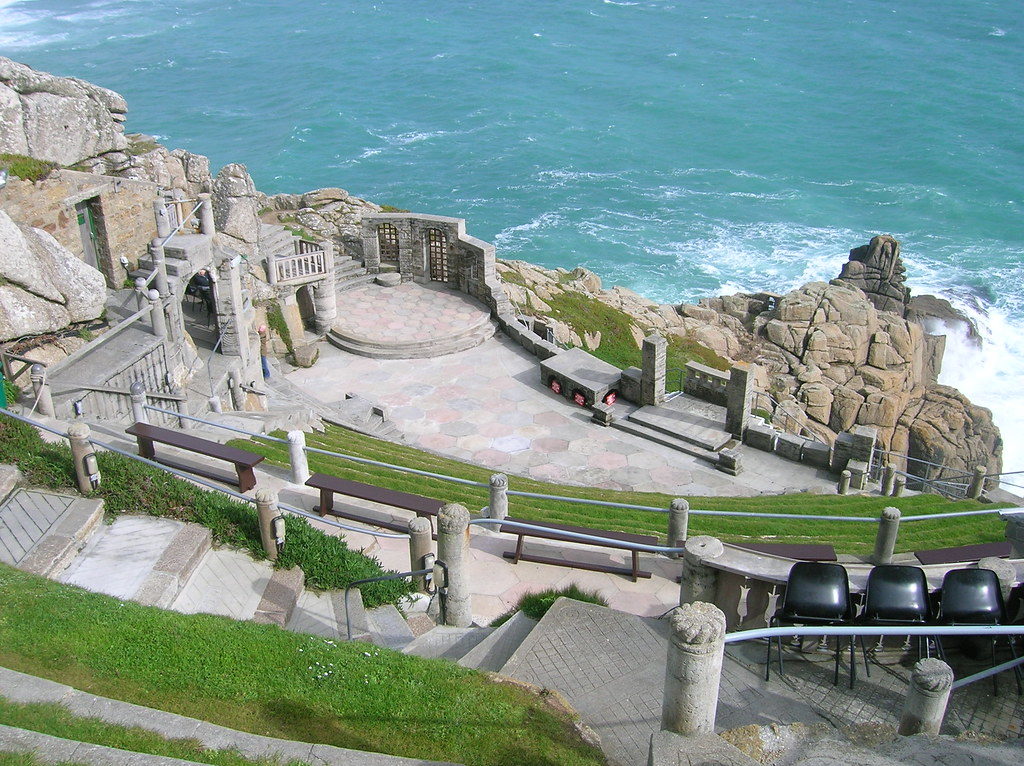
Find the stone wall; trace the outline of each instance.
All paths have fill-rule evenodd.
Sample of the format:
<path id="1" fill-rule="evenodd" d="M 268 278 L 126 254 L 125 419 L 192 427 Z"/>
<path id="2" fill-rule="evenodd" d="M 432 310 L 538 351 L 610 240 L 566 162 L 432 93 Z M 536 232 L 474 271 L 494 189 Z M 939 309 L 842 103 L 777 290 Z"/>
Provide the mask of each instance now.
<path id="1" fill-rule="evenodd" d="M 472 296 L 488 306 L 495 316 L 504 313 L 511 307 L 495 271 L 495 249 L 493 245 L 466 234 L 464 219 L 408 213 L 363 214 L 361 221 L 364 265 L 371 274 L 387 269 L 387 262 L 382 262 L 378 233 L 381 224 L 394 225 L 398 235 L 398 271 L 404 280 L 441 283 Z M 443 257 L 431 262 L 429 240 L 431 230 L 442 232 L 444 238 Z"/>
<path id="2" fill-rule="evenodd" d="M 38 183 L 12 178 L 0 192 L 0 204 L 12 219 L 51 234 L 62 246 L 81 259 L 85 258 L 82 239 L 77 221 L 76 204 L 91 201 L 98 214 L 96 224 L 100 242 L 97 254 L 97 265 L 110 287 L 120 287 L 127 275 L 119 260 L 122 255 L 129 260 L 131 270 L 146 253 L 148 244 L 157 235 L 152 203 L 158 197 L 158 186 L 149 182 L 115 178 L 59 169 Z"/>

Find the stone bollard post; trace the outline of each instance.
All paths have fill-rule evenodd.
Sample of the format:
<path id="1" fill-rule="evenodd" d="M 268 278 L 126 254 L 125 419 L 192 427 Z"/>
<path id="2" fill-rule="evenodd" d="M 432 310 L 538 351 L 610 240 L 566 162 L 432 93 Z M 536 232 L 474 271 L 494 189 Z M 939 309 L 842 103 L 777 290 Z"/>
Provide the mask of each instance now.
<path id="1" fill-rule="evenodd" d="M 840 495 L 844 495 L 849 494 L 852 474 L 850 470 L 844 469 L 841 473 L 837 488 L 837 493 Z"/>
<path id="2" fill-rule="evenodd" d="M 201 193 L 197 195 L 197 199 L 202 203 L 199 211 L 200 225 L 200 233 L 204 235 L 211 235 L 215 234 L 215 227 L 214 216 L 210 193 Z"/>
<path id="3" fill-rule="evenodd" d="M 304 485 L 310 474 L 307 456 L 305 450 L 306 443 L 304 433 L 300 430 L 292 430 L 287 433 L 290 466 L 291 472 L 291 480 L 292 484 Z"/>
<path id="4" fill-rule="evenodd" d="M 687 539 L 684 546 L 679 603 L 683 605 L 698 602 L 715 603 L 718 573 L 709 563 L 723 554 L 724 547 L 719 539 L 708 536 L 694 536 Z"/>
<path id="5" fill-rule="evenodd" d="M 90 441 L 90 428 L 83 422 L 74 422 L 68 428 L 68 435 L 78 489 L 84 494 L 92 492 L 94 488 L 90 476 L 90 469 L 88 457 L 93 455 L 94 451 Z"/>
<path id="6" fill-rule="evenodd" d="M 216 395 L 211 395 L 213 396 L 208 397 L 208 405 L 211 412 L 218 413 L 222 413 L 223 411 L 222 403 L 220 397 Z"/>
<path id="7" fill-rule="evenodd" d="M 151 252 L 154 265 L 155 274 L 153 285 L 161 297 L 167 296 L 169 293 L 164 246 L 155 241 L 151 244 Z"/>
<path id="8" fill-rule="evenodd" d="M 987 470 L 985 466 L 976 466 L 974 469 L 972 479 L 967 492 L 968 499 L 979 499 L 983 491 Z"/>
<path id="9" fill-rule="evenodd" d="M 145 408 L 146 404 L 146 394 L 144 384 L 140 381 L 136 381 L 131 384 L 130 388 L 131 404 L 134 422 L 148 423 L 148 415 Z"/>
<path id="10" fill-rule="evenodd" d="M 137 277 L 134 281 L 134 288 L 136 295 L 137 307 L 139 311 L 146 305 L 147 301 L 146 294 L 148 289 L 145 278 Z"/>
<path id="11" fill-rule="evenodd" d="M 410 549 L 410 570 L 414 571 L 423 569 L 425 557 L 432 552 L 431 525 L 427 518 L 418 516 L 410 520 L 408 528 L 410 539 L 409 543 Z M 427 593 L 427 581 L 425 575 L 417 575 L 412 578 L 418 592 Z"/>
<path id="12" fill-rule="evenodd" d="M 875 546 L 871 562 L 876 565 L 891 563 L 897 538 L 901 515 L 899 509 L 892 507 L 886 507 L 881 515 L 876 536 Z"/>
<path id="13" fill-rule="evenodd" d="M 46 368 L 41 364 L 33 364 L 30 369 L 30 378 L 33 390 L 34 399 L 36 403 L 35 409 L 42 415 L 50 417 L 54 417 L 55 413 L 50 386 L 46 378 Z"/>
<path id="14" fill-rule="evenodd" d="M 242 388 L 240 372 L 236 369 L 229 370 L 228 380 L 228 384 L 232 408 L 238 411 L 244 410 L 245 404 L 245 393 Z"/>
<path id="15" fill-rule="evenodd" d="M 669 511 L 669 517 L 667 547 L 675 547 L 681 545 L 688 537 L 688 526 L 689 504 L 685 499 L 678 498 L 671 501 Z M 682 555 L 678 553 L 671 553 L 669 557 L 677 559 Z"/>
<path id="16" fill-rule="evenodd" d="M 696 602 L 677 607 L 670 617 L 672 632 L 669 643 L 662 716 L 662 728 L 687 736 L 714 734 L 714 729 L 723 661 L 726 620 L 721 610 L 709 603 Z"/>
<path id="17" fill-rule="evenodd" d="M 1011 555 L 1015 558 L 1024 558 L 1024 513 L 1017 514 L 1008 514 L 1004 517 L 1006 522 L 1005 530 L 1004 534 L 1011 545 Z"/>
<path id="18" fill-rule="evenodd" d="M 892 497 L 902 497 L 906 487 L 906 478 L 902 476 L 897 476 L 894 481 L 894 485 L 892 491 Z"/>
<path id="19" fill-rule="evenodd" d="M 162 302 L 160 294 L 157 289 L 150 289 L 147 294 L 150 305 L 150 314 L 153 334 L 158 337 L 166 337 L 167 333 L 166 319 L 164 315 Z"/>
<path id="20" fill-rule="evenodd" d="M 892 494 L 893 489 L 896 476 L 895 466 L 887 463 L 883 468 L 882 482 L 880 492 L 881 496 L 888 496 Z"/>
<path id="21" fill-rule="evenodd" d="M 154 214 L 156 222 L 156 229 L 157 237 L 161 239 L 168 237 L 171 231 L 170 222 L 166 202 L 162 197 L 153 201 Z"/>
<path id="22" fill-rule="evenodd" d="M 277 546 L 273 529 L 273 519 L 278 516 L 277 498 L 270 490 L 261 488 L 256 491 L 254 495 L 258 512 L 261 538 L 265 553 L 270 560 L 275 561 L 278 556 Z"/>
<path id="23" fill-rule="evenodd" d="M 953 670 L 944 662 L 935 658 L 927 658 L 919 661 L 914 666 L 898 729 L 899 734 L 905 736 L 917 734 L 938 735 L 944 716 L 953 681 Z"/>
<path id="24" fill-rule="evenodd" d="M 438 560 L 446 564 L 448 581 L 446 593 L 444 597 L 443 624 L 458 627 L 469 627 L 472 621 L 471 610 L 471 595 L 468 579 L 469 511 L 463 506 L 455 503 L 445 505 L 439 512 L 437 524 L 438 536 Z"/>
<path id="25" fill-rule="evenodd" d="M 508 480 L 506 475 L 502 474 L 493 474 L 490 478 L 490 493 L 488 511 L 489 518 L 496 519 L 505 519 L 508 514 L 508 498 L 507 494 L 508 486 Z"/>

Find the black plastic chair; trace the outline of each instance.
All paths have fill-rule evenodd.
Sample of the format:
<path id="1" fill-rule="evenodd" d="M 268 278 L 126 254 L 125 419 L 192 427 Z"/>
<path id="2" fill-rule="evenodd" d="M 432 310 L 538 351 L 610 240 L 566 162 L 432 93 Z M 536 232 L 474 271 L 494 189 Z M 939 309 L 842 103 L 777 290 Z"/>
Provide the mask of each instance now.
<path id="1" fill-rule="evenodd" d="M 932 619 L 927 579 L 923 569 L 908 565 L 877 565 L 868 574 L 863 611 L 855 620 L 855 624 L 877 626 L 926 623 Z M 862 635 L 860 639 L 866 674 L 871 676 L 864 639 Z M 920 659 L 923 645 L 927 655 L 928 637 L 918 636 L 918 654 Z"/>
<path id="2" fill-rule="evenodd" d="M 841 625 L 850 621 L 852 613 L 847 572 L 841 565 L 817 562 L 797 562 L 790 569 L 782 605 L 769 621 L 769 627 L 788 625 Z M 837 637 L 835 655 L 834 684 L 838 684 L 840 656 L 843 642 Z M 851 671 L 850 686 L 853 687 L 855 675 L 855 644 L 852 635 L 850 641 Z M 766 659 L 765 681 L 770 679 L 771 642 L 769 638 Z M 777 638 L 779 657 L 780 673 L 784 673 L 781 638 Z"/>
<path id="3" fill-rule="evenodd" d="M 992 570 L 979 568 L 948 570 L 943 580 L 938 623 L 945 625 L 995 625 L 1006 624 L 1006 614 L 998 578 Z M 1022 691 L 1021 672 L 1019 666 L 1014 668 L 1019 695 Z M 941 657 L 945 660 L 945 651 L 940 638 L 937 645 Z M 1012 658 L 1017 658 L 1012 638 L 1008 637 Z M 992 665 L 996 664 L 995 646 L 996 640 L 992 639 Z M 998 693 L 997 676 L 993 676 L 994 693 Z"/>

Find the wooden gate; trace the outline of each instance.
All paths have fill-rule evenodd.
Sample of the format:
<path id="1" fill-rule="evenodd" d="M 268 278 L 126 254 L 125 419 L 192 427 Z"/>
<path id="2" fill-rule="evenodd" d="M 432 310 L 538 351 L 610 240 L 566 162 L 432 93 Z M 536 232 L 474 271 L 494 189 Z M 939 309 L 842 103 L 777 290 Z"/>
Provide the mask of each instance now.
<path id="1" fill-rule="evenodd" d="M 434 281 L 449 282 L 446 234 L 442 230 L 432 228 L 427 230 L 427 251 L 430 274 L 430 279 Z"/>
<path id="2" fill-rule="evenodd" d="M 381 262 L 399 263 L 399 243 L 398 230 L 394 225 L 387 223 L 383 223 L 378 226 L 378 242 Z"/>

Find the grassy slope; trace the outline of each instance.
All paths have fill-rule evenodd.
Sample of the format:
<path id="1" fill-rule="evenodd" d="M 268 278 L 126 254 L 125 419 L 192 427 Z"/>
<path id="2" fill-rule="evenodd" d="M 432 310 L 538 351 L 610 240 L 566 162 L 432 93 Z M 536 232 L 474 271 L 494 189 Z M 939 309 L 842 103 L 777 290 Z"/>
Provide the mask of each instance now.
<path id="1" fill-rule="evenodd" d="M 359 642 L 337 644 L 324 638 L 290 633 L 276 628 L 206 615 L 182 615 L 79 590 L 0 565 L 0 665 L 65 683 L 86 691 L 181 714 L 264 735 L 421 758 L 471 764 L 603 764 L 600 753 L 581 742 L 565 719 L 552 714 L 541 700 L 516 687 L 494 684 L 483 675 L 442 660 L 424 660 Z"/>
<path id="2" fill-rule="evenodd" d="M 995 507 L 972 501 L 951 502 L 934 495 L 893 498 L 870 496 L 825 496 L 803 493 L 794 495 L 745 497 L 687 497 L 692 508 L 707 510 L 739 510 L 756 512 L 877 517 L 885 506 L 897 506 L 905 516 Z M 783 542 L 828 542 L 844 553 L 869 553 L 873 548 L 875 524 L 700 516 L 692 515 L 690 521 L 690 534 L 712 534 L 727 541 L 764 540 Z M 378 440 L 339 428 L 330 428 L 323 434 L 307 434 L 309 446 L 486 483 L 493 471 L 404 446 Z M 668 516 L 662 514 L 509 496 L 509 515 L 615 530 L 653 534 L 665 537 Z M 311 453 L 309 460 L 312 470 L 464 504 L 472 511 L 478 511 L 489 503 L 487 487 L 470 487 Z M 996 515 L 902 524 L 896 550 L 905 551 L 1002 540 L 1004 531 Z M 550 484 L 520 477 L 511 477 L 509 489 L 666 508 L 673 497 L 656 493 L 624 492 Z M 237 440 L 234 444 L 265 454 L 271 462 L 287 465 L 287 445 Z"/>

